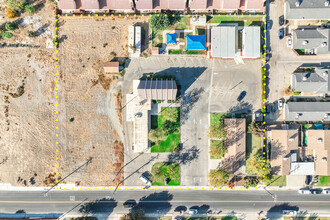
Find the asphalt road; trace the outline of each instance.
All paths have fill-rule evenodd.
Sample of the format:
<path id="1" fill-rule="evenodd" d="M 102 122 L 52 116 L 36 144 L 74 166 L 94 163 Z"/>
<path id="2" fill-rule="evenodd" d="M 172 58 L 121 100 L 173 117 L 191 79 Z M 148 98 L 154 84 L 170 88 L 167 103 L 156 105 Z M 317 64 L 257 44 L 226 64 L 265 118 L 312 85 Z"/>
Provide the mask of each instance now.
<path id="1" fill-rule="evenodd" d="M 0 191 L 0 213 L 16 213 L 16 211 L 30 213 L 56 213 L 61 214 L 65 213 L 74 214 L 100 214 L 108 216 L 112 213 L 123 213 L 129 210 L 123 207 L 123 203 L 128 200 L 135 200 L 139 203 L 136 208 L 140 208 L 144 209 L 146 213 L 151 213 L 164 214 L 173 211 L 176 207 L 181 206 L 188 208 L 195 206 L 199 206 L 199 213 L 235 213 L 242 214 L 263 212 L 269 219 L 276 219 L 284 209 L 293 209 L 298 211 L 298 213 L 319 214 L 330 214 L 330 195 L 301 195 L 296 191 L 281 190 L 268 192 L 265 190 L 237 190 L 215 191 L 200 190 L 192 191 L 177 190 L 173 191 L 148 191 L 119 191 L 112 197 L 112 191 L 52 191 L 45 197 L 42 191 L 30 191 L 26 192 L 8 191 Z"/>

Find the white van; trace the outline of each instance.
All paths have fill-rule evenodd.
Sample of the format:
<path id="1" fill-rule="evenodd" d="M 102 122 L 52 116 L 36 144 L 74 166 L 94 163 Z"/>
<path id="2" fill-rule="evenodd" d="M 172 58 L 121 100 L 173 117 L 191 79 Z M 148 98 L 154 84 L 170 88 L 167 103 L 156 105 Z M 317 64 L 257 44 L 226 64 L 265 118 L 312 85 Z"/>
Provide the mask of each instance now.
<path id="1" fill-rule="evenodd" d="M 140 177 L 140 180 L 144 182 L 145 184 L 150 185 L 151 183 L 151 181 L 146 177 L 142 174 Z"/>

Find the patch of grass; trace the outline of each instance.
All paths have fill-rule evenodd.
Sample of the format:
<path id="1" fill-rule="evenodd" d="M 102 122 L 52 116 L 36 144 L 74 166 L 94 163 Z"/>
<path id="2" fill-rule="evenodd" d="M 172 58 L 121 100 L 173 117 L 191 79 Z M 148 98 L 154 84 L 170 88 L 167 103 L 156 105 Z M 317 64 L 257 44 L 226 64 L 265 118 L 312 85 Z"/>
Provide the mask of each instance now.
<path id="1" fill-rule="evenodd" d="M 173 49 L 169 49 L 169 52 L 167 53 L 172 54 L 183 54 L 183 50 L 179 49 L 180 50 Z"/>
<path id="2" fill-rule="evenodd" d="M 319 186 L 330 186 L 330 176 L 320 176 L 319 178 L 319 182 L 316 184 Z"/>
<path id="3" fill-rule="evenodd" d="M 271 180 L 267 180 L 266 183 L 269 186 L 286 186 L 286 176 L 283 176 L 273 175 Z"/>
<path id="4" fill-rule="evenodd" d="M 157 36 L 158 40 L 162 42 L 163 41 L 163 37 L 162 34 L 157 34 Z"/>
<path id="5" fill-rule="evenodd" d="M 197 26 L 199 27 L 196 27 L 196 31 L 197 35 L 205 35 L 206 33 L 205 27 L 201 26 Z"/>
<path id="6" fill-rule="evenodd" d="M 231 116 L 231 114 L 229 113 L 211 113 L 210 116 L 210 125 L 214 125 L 218 123 L 222 118 L 230 118 Z"/>
<path id="7" fill-rule="evenodd" d="M 178 117 L 176 122 L 172 124 L 173 127 L 169 130 L 174 130 L 177 132 L 173 132 L 169 134 L 165 140 L 158 144 L 156 144 L 152 145 L 151 150 L 151 152 L 173 152 L 174 148 L 180 144 L 180 136 L 181 138 L 180 131 L 180 117 Z M 162 114 L 157 117 L 158 124 L 156 124 L 156 119 L 151 119 L 152 127 L 154 126 L 158 126 L 155 128 L 162 128 L 164 129 L 165 120 Z M 180 115 L 180 109 L 181 108 L 177 107 L 178 115 Z"/>
<path id="8" fill-rule="evenodd" d="M 228 152 L 228 148 L 222 144 L 222 141 L 217 140 L 213 140 L 212 142 L 211 140 L 210 149 L 210 158 L 213 159 L 219 159 L 223 158 L 226 153 Z"/>
<path id="9" fill-rule="evenodd" d="M 158 162 L 153 165 L 151 170 L 152 178 L 152 185 L 166 185 L 165 183 L 165 179 L 167 179 L 168 183 L 167 185 L 180 185 L 180 166 L 176 163 L 170 163 Z"/>
<path id="10" fill-rule="evenodd" d="M 186 51 L 186 54 L 205 54 L 205 51 L 193 50 L 190 50 Z"/>
<path id="11" fill-rule="evenodd" d="M 305 53 L 305 49 L 296 49 L 296 52 L 300 55 L 304 55 Z"/>
<path id="12" fill-rule="evenodd" d="M 300 95 L 302 93 L 300 92 L 295 91 L 294 93 L 293 91 L 293 95 Z"/>
<path id="13" fill-rule="evenodd" d="M 238 17 L 214 17 L 208 20 L 208 23 L 236 23 L 240 26 L 247 25 L 261 25 L 262 17 L 242 17 L 236 16 Z M 247 22 L 244 22 L 245 21 Z M 257 23 L 258 22 L 260 23 Z"/>

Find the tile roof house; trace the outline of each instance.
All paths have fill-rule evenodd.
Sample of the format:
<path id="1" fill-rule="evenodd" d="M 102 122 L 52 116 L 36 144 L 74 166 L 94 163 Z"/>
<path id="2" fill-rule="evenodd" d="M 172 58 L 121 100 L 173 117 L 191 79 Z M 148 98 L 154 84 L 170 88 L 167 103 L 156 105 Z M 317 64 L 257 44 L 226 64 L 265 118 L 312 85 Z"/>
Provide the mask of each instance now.
<path id="1" fill-rule="evenodd" d="M 186 8 L 186 6 L 187 0 L 153 0 L 153 5 L 154 9 L 159 10 L 185 10 Z"/>
<path id="2" fill-rule="evenodd" d="M 86 10 L 90 10 L 94 11 L 95 10 L 99 10 L 100 8 L 99 1 L 97 0 L 76 0 L 77 9 Z"/>
<path id="3" fill-rule="evenodd" d="M 295 20 L 293 19 L 300 20 L 330 20 L 330 2 L 327 0 L 286 0 L 286 2 L 284 6 L 284 13 L 285 19 L 290 20 Z"/>
<path id="4" fill-rule="evenodd" d="M 211 56 L 213 57 L 230 58 L 234 58 L 235 56 L 237 45 L 237 31 L 236 26 L 216 26 L 211 29 Z"/>
<path id="5" fill-rule="evenodd" d="M 314 72 L 307 71 L 303 72 L 294 72 L 291 76 L 291 87 L 292 91 L 303 92 L 312 92 L 322 94 L 329 94 L 330 92 L 330 82 L 328 79 L 328 74 L 330 73 L 330 69 L 328 68 L 315 68 Z"/>
<path id="6" fill-rule="evenodd" d="M 141 99 L 154 100 L 165 100 L 165 101 L 169 100 L 173 101 L 176 100 L 177 88 L 176 82 L 173 80 L 153 79 L 149 79 L 151 80 L 145 79 L 147 80 L 140 80 L 139 84 L 137 88 L 138 93 Z"/>
<path id="7" fill-rule="evenodd" d="M 222 5 L 221 9 L 224 10 L 235 10 L 239 9 L 241 4 L 241 0 L 222 0 Z"/>
<path id="8" fill-rule="evenodd" d="M 224 119 L 224 123 L 227 131 L 227 138 L 225 141 L 225 145 L 228 149 L 228 151 L 221 160 L 221 167 L 229 173 L 234 174 L 245 173 L 246 151 L 246 122 L 245 118 L 233 118 L 231 119 Z"/>
<path id="9" fill-rule="evenodd" d="M 77 6 L 75 0 L 58 0 L 58 8 L 62 10 L 73 10 L 77 9 Z"/>
<path id="10" fill-rule="evenodd" d="M 109 5 L 111 10 L 124 10 L 122 11 L 128 10 L 132 10 L 132 5 L 131 0 L 107 0 L 108 3 L 109 1 Z"/>
<path id="11" fill-rule="evenodd" d="M 248 58 L 256 58 L 260 57 L 260 52 L 261 48 L 260 43 L 260 27 L 258 26 L 245 26 L 242 33 L 242 53 L 243 57 Z"/>
<path id="12" fill-rule="evenodd" d="M 311 27 L 306 28 L 300 27 L 299 28 L 293 31 L 293 49 L 312 49 L 317 54 L 330 54 L 330 28 L 320 28 L 316 27 L 310 28 Z"/>
<path id="13" fill-rule="evenodd" d="M 330 121 L 330 102 L 288 102 L 284 104 L 283 115 L 283 119 L 286 121 L 298 121 L 309 122 L 326 121 Z"/>
<path id="14" fill-rule="evenodd" d="M 241 4 L 241 9 L 244 10 L 250 10 L 252 11 L 257 10 L 255 11 L 263 9 L 265 0 L 247 0 L 243 1 L 245 0 L 241 1 L 244 2 L 245 6 L 244 4 L 243 8 Z"/>
<path id="15" fill-rule="evenodd" d="M 330 174 L 330 130 L 322 130 L 308 129 L 306 132 L 307 140 L 306 157 L 313 160 L 315 164 L 315 174 L 318 175 L 322 175 L 329 176 Z"/>
<path id="16" fill-rule="evenodd" d="M 135 5 L 137 10 L 153 10 L 154 8 L 154 0 L 135 0 Z"/>
<path id="17" fill-rule="evenodd" d="M 189 0 L 189 8 L 192 10 L 220 10 L 222 6 L 222 1 L 224 0 Z"/>
<path id="18" fill-rule="evenodd" d="M 290 157 L 295 153 L 299 155 L 298 142 L 298 129 L 289 129 L 288 127 L 284 127 L 284 129 L 273 128 L 268 131 L 269 140 L 271 145 L 271 155 L 270 155 L 272 171 L 277 175 L 289 175 L 291 168 L 291 161 L 295 159 Z"/>

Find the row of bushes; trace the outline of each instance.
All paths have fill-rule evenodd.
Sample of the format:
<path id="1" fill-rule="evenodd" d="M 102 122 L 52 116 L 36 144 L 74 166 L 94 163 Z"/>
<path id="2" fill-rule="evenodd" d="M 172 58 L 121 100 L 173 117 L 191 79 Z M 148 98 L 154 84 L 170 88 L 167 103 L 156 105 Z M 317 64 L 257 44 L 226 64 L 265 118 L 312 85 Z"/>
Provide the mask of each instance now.
<path id="1" fill-rule="evenodd" d="M 262 98 L 262 102 L 264 102 L 266 98 L 266 67 L 262 67 L 261 69 L 262 77 L 261 84 Z M 266 111 L 264 104 L 262 108 L 262 113 L 265 113 Z"/>
<path id="2" fill-rule="evenodd" d="M 180 49 L 170 49 L 169 52 L 169 54 L 196 54 L 194 55 L 201 54 L 205 54 L 205 51 L 192 50 L 184 51 Z"/>
<path id="3" fill-rule="evenodd" d="M 6 13 L 7 13 L 7 17 L 11 19 L 16 17 L 19 13 L 22 13 L 26 12 L 30 15 L 32 15 L 34 14 L 36 10 L 34 6 L 30 5 L 25 1 L 13 0 L 7 0 L 7 3 L 8 7 Z"/>

